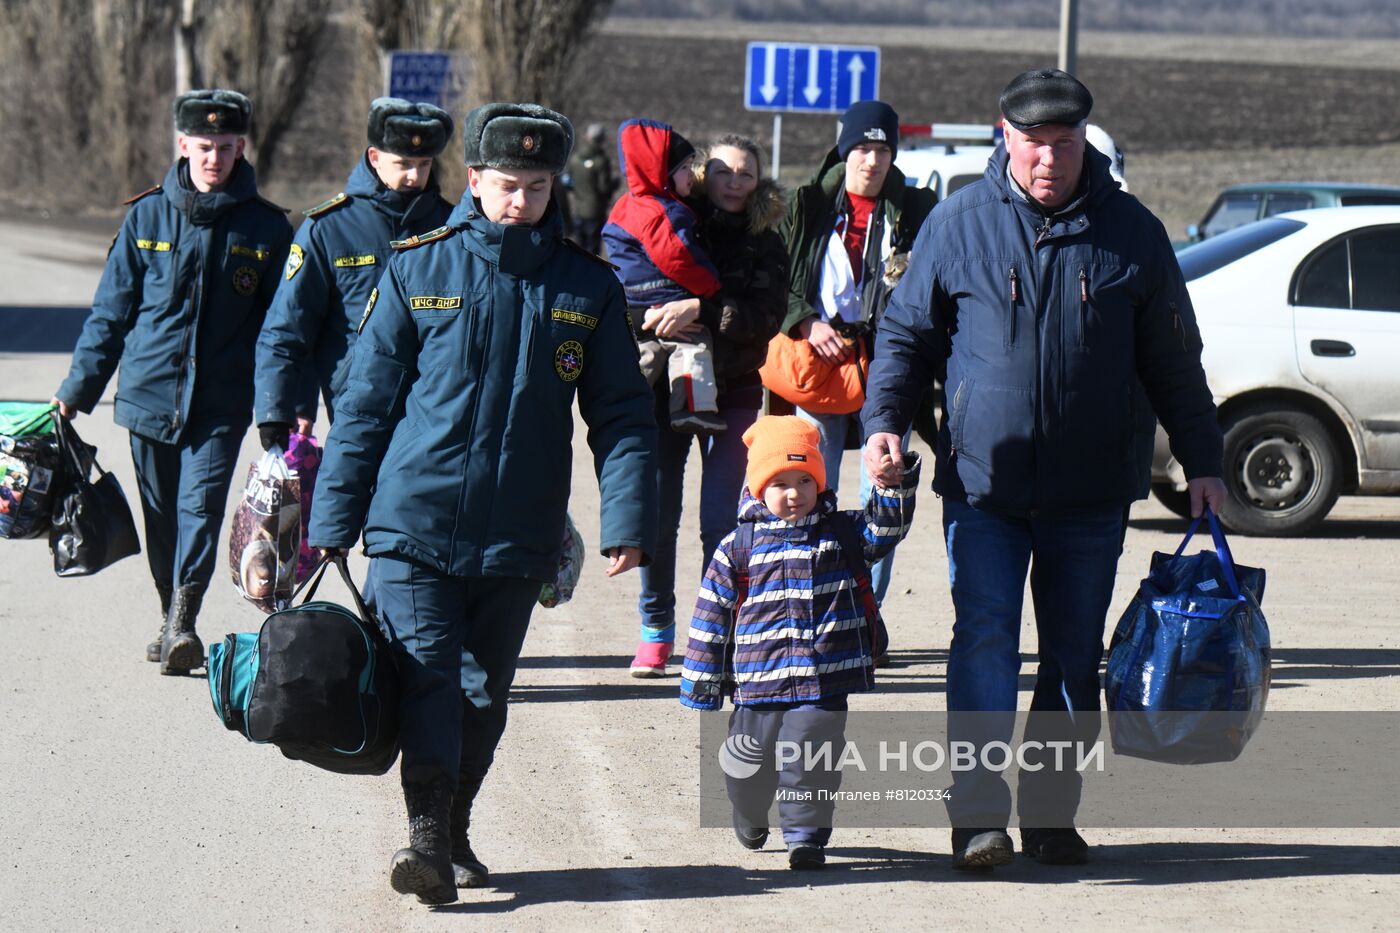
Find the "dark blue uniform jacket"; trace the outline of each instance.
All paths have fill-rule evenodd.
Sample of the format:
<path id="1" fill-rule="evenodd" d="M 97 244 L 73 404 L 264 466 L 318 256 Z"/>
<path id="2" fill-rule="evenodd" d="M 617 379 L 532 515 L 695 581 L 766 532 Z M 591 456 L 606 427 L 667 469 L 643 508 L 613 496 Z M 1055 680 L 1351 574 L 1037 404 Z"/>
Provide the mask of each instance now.
<path id="1" fill-rule="evenodd" d="M 365 315 L 319 476 L 308 539 L 315 546 L 353 547 L 362 532 L 369 556 L 401 555 L 451 575 L 555 578 L 570 488 L 574 399 L 586 424 L 601 492 L 601 550 L 633 545 L 651 554 L 656 537 L 655 434 L 651 392 L 639 369 L 636 346 L 628 328 L 621 286 L 605 264 L 564 243 L 555 211 L 534 227 L 492 224 L 467 200 L 454 211 L 444 235 L 394 254 Z"/>
<path id="2" fill-rule="evenodd" d="M 384 187 L 364 156 L 356 165 L 340 198 L 309 212 L 298 230 L 274 302 L 258 341 L 256 422 L 293 423 L 296 415 L 315 420 L 317 388 L 323 394 L 331 414 L 344 385 L 356 328 L 370 294 L 382 274 L 391 251 L 388 243 L 442 226 L 454 206 L 441 197 L 435 178 L 421 193 L 399 193 Z"/>
<path id="3" fill-rule="evenodd" d="M 1164 227 L 1151 213 L 1110 178 L 1107 158 L 1087 147 L 1084 186 L 1069 204 L 1047 217 L 1008 180 L 1005 148 L 996 150 L 981 181 L 960 190 L 936 207 L 919 233 L 905 274 L 881 320 L 863 416 L 865 433 L 904 433 L 924 385 L 946 370 L 945 411 L 939 431 L 934 490 L 978 507 L 1015 515 L 1052 514 L 1127 504 L 1143 493 L 1133 436 L 1145 419 L 1138 407 L 1150 401 L 1188 478 L 1221 475 L 1222 441 L 1211 393 L 1200 364 L 1201 342 L 1189 297 Z"/>
<path id="4" fill-rule="evenodd" d="M 91 413 L 120 362 L 121 370 L 114 411 L 116 423 L 152 440 L 176 444 L 189 422 L 210 423 L 216 433 L 245 431 L 252 415 L 254 347 L 291 241 L 291 228 L 281 210 L 257 197 L 254 167 L 240 159 L 223 191 L 201 193 L 193 188 L 183 158 L 170 169 L 163 184 L 135 200 L 112 245 L 98 290 L 58 398 Z"/>

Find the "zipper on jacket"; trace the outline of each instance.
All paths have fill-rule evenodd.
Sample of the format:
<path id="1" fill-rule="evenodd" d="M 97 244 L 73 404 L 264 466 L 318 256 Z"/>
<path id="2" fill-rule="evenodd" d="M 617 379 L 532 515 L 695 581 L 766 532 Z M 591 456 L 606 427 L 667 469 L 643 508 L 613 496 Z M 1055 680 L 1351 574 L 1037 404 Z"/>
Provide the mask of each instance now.
<path id="1" fill-rule="evenodd" d="M 1185 329 L 1175 301 L 1168 302 L 1172 317 L 1172 325 L 1174 334 L 1177 336 L 1183 350 L 1188 350 Z"/>
<path id="2" fill-rule="evenodd" d="M 1009 310 L 1006 331 L 1006 338 L 1005 345 L 1009 347 L 1014 346 L 1016 339 L 1016 323 L 1017 309 L 1020 299 L 1019 278 L 1015 265 L 1011 265 L 1009 271 Z"/>
<path id="3" fill-rule="evenodd" d="M 1081 266 L 1078 274 L 1080 298 L 1079 311 L 1079 348 L 1084 349 L 1087 345 L 1087 317 L 1088 295 L 1088 279 L 1085 267 Z"/>
<path id="4" fill-rule="evenodd" d="M 189 305 L 189 313 L 181 339 L 179 347 L 180 361 L 178 365 L 175 392 L 175 407 L 172 419 L 172 428 L 178 432 L 182 424 L 182 400 L 186 369 L 185 364 L 189 349 L 191 327 L 196 314 L 197 290 L 198 276 L 195 282 L 190 283 L 186 299 Z"/>

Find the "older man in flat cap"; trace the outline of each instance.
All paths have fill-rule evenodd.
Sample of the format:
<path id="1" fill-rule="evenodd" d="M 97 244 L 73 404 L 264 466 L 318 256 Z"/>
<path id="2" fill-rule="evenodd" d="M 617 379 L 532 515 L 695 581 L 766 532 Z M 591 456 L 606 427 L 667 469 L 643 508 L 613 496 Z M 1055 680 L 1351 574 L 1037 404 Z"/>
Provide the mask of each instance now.
<path id="1" fill-rule="evenodd" d="M 469 193 L 441 229 L 393 243 L 395 252 L 366 306 L 320 474 L 309 533 L 310 544 L 332 552 L 349 549 L 363 537 L 379 615 L 402 656 L 401 776 L 410 823 L 410 845 L 392 857 L 392 887 L 430 904 L 456 901 L 456 888 L 486 885 L 489 876 L 468 841 L 470 811 L 505 727 L 507 695 L 540 586 L 557 575 L 570 483 L 574 401 L 587 425 L 602 501 L 600 545 L 611 577 L 638 566 L 653 549 L 656 532 L 655 427 L 650 390 L 640 371 L 620 284 L 608 265 L 566 239 L 550 193 L 553 179 L 566 165 L 574 135 L 568 119 L 539 105 L 495 103 L 471 111 L 463 126 Z"/>
<path id="2" fill-rule="evenodd" d="M 276 298 L 258 341 L 256 416 L 263 447 L 286 446 L 291 428 L 308 435 L 316 418 L 318 389 L 324 399 L 328 419 L 333 419 L 337 400 L 345 388 L 350 352 L 363 311 L 391 253 L 390 242 L 441 227 L 454 206 L 442 197 L 433 170 L 434 159 L 446 146 L 455 128 L 451 116 L 430 104 L 385 97 L 370 103 L 367 143 L 342 192 L 308 211 L 291 247 Z"/>
<path id="3" fill-rule="evenodd" d="M 254 346 L 292 238 L 284 210 L 258 196 L 254 168 L 242 157 L 252 109 L 248 98 L 234 90 L 195 90 L 179 96 L 173 105 L 180 157 L 160 184 L 126 201 L 131 207 L 113 242 L 91 311 L 74 353 L 70 372 L 53 399 L 64 416 L 93 410 L 119 363 L 122 371 L 113 414 L 117 423 L 129 429 L 145 522 L 147 557 L 162 608 L 162 633 L 146 650 L 163 674 L 183 674 L 204 663 L 203 646 L 195 631 L 196 617 L 213 572 L 224 506 L 242 437 L 252 417 Z"/>
<path id="4" fill-rule="evenodd" d="M 1140 396 L 1162 422 L 1189 480 L 1193 515 L 1223 502 L 1222 438 L 1200 360 L 1201 341 L 1183 278 L 1162 223 L 1112 179 L 1108 157 L 1085 145 L 1085 122 L 1093 105 L 1089 89 L 1066 72 L 1038 68 L 1015 77 L 1000 97 L 1006 132 L 981 181 L 957 192 L 936 208 L 920 233 L 909 266 L 882 320 L 864 413 L 866 468 L 886 486 L 898 478 L 903 457 L 899 442 L 921 391 L 936 375 L 945 379 L 946 399 L 936 452 L 935 490 L 940 494 L 955 617 L 948 669 L 949 739 L 982 743 L 1011 739 L 1017 703 L 1022 596 L 1029 567 L 1040 658 L 1026 741 L 1097 739 L 1103 631 L 1130 503 L 1146 494 L 1134 449 Z M 1043 863 L 1074 864 L 1086 860 L 1089 848 L 1073 827 L 1081 783 L 1070 753 L 1063 768 L 1050 753 L 1021 770 L 1017 800 L 1023 852 Z M 950 802 L 955 868 L 984 872 L 1012 861 L 1009 787 L 998 773 L 980 769 L 957 774 Z"/>

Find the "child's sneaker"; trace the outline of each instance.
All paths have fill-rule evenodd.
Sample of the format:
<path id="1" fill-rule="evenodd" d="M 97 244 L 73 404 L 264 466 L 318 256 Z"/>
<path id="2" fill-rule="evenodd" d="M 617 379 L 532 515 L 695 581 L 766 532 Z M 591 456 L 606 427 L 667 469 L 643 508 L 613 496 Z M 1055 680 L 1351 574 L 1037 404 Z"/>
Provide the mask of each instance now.
<path id="1" fill-rule="evenodd" d="M 643 641 L 639 645 L 636 655 L 630 665 L 631 676 L 637 678 L 653 678 L 667 676 L 666 664 L 673 650 L 673 642 L 649 642 Z"/>
<path id="2" fill-rule="evenodd" d="M 788 843 L 788 850 L 789 867 L 793 870 L 814 870 L 823 868 L 825 864 L 824 847 L 808 843 Z"/>
<path id="3" fill-rule="evenodd" d="M 685 411 L 674 413 L 671 417 L 671 427 L 674 431 L 705 436 L 710 436 L 724 433 L 727 429 L 727 422 L 717 412 L 703 411 Z"/>

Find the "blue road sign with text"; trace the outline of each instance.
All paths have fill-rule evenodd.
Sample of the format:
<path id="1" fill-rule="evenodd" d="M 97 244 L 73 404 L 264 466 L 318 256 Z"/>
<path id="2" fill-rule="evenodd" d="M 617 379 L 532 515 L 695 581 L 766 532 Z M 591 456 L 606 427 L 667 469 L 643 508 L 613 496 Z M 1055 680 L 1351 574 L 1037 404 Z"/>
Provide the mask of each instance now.
<path id="1" fill-rule="evenodd" d="M 750 42 L 747 49 L 745 93 L 745 109 L 794 112 L 841 113 L 855 102 L 878 98 L 880 54 L 879 47 L 795 44 L 770 42 Z"/>
<path id="2" fill-rule="evenodd" d="M 388 96 L 400 98 L 419 103 L 427 103 L 442 107 L 446 106 L 452 88 L 452 57 L 449 53 L 408 51 L 395 51 L 390 54 Z"/>

